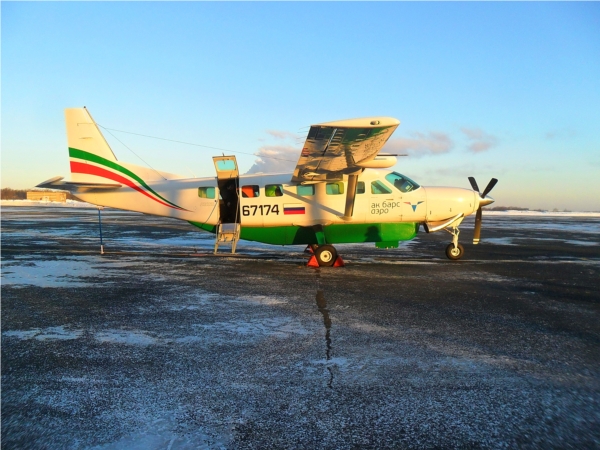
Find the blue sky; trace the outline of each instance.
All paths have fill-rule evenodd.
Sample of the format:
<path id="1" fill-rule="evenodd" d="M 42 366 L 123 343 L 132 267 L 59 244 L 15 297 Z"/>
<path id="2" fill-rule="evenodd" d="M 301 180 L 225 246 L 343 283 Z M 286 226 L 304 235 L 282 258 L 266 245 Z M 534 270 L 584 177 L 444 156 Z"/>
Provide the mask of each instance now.
<path id="1" fill-rule="evenodd" d="M 167 2 L 2 2 L 2 187 L 27 188 L 56 175 L 69 176 L 63 108 L 87 106 L 97 122 L 105 127 L 236 151 L 242 173 L 251 169 L 260 155 L 276 155 L 296 161 L 309 124 L 356 117 L 393 116 L 402 122 L 386 149 L 408 153 L 395 168 L 424 185 L 469 186 L 467 176 L 474 175 L 482 188 L 492 176 L 500 180 L 493 193 L 498 205 L 600 211 L 600 3 L 347 3 L 245 2 L 241 3 Z M 213 176 L 211 156 L 220 152 L 111 131 L 105 135 L 120 160 L 143 165 L 129 148 L 155 168 L 188 176 Z M 266 170 L 282 168 L 266 157 L 257 165 Z"/>

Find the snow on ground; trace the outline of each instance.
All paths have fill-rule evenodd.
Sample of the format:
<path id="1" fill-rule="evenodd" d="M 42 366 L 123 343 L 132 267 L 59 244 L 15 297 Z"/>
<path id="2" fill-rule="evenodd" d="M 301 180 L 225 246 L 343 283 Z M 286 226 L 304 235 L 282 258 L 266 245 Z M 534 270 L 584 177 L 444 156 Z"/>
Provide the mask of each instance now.
<path id="1" fill-rule="evenodd" d="M 0 205 L 4 207 L 8 206 L 23 207 L 58 207 L 81 208 L 97 208 L 97 206 L 86 202 L 77 201 L 68 199 L 65 203 L 61 202 L 44 201 L 22 200 L 1 200 Z"/>
<path id="2" fill-rule="evenodd" d="M 483 209 L 484 215 L 497 216 L 524 216 L 528 217 L 532 216 L 553 217 L 600 217 L 600 212 L 589 212 L 565 211 L 561 212 L 551 211 L 526 211 L 514 210 L 498 211 L 494 211 Z"/>

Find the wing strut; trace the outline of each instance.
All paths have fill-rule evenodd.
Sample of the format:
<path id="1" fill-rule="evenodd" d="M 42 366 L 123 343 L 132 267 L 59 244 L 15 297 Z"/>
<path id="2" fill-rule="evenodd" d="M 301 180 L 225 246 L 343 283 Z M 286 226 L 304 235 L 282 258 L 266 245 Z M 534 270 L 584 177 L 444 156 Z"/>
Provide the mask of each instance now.
<path id="1" fill-rule="evenodd" d="M 348 176 L 348 184 L 345 211 L 343 219 L 348 220 L 352 218 L 353 212 L 356 195 L 357 182 L 358 178 L 358 174 L 353 174 Z"/>

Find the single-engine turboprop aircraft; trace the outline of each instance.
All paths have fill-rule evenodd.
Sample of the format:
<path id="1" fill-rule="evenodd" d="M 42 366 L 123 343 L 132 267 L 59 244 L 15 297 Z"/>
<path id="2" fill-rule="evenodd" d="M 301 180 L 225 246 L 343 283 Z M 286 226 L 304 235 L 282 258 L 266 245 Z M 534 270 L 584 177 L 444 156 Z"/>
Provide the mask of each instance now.
<path id="1" fill-rule="evenodd" d="M 221 242 L 230 242 L 232 254 L 239 239 L 278 245 L 310 245 L 320 266 L 332 266 L 338 259 L 337 251 L 331 244 L 373 242 L 380 248 L 398 247 L 399 241 L 414 239 L 421 224 L 428 233 L 446 229 L 453 237 L 446 249 L 447 258 L 455 261 L 464 255 L 463 246 L 458 243 L 459 227 L 464 217 L 476 212 L 474 244 L 479 242 L 482 212 L 481 207 L 494 201 L 488 194 L 498 181 L 494 177 L 481 193 L 474 179 L 469 177 L 473 190 L 453 187 L 424 187 L 402 174 L 389 170 L 397 161 L 395 155 L 378 153 L 401 122 L 391 117 L 375 117 L 328 122 L 311 126 L 294 172 L 290 174 L 262 174 L 240 175 L 235 156 L 213 157 L 217 177 L 213 178 L 188 178 L 118 161 L 86 107 L 65 110 L 71 174 L 71 181 L 56 177 L 39 184 L 39 188 L 50 188 L 70 191 L 84 201 L 97 205 L 180 219 L 216 235 L 215 254 Z"/>

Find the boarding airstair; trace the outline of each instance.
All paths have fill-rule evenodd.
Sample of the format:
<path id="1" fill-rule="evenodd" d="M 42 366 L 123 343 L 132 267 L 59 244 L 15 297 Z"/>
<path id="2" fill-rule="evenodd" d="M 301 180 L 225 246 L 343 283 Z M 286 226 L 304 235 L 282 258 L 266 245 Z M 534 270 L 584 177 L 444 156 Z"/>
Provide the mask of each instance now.
<path id="1" fill-rule="evenodd" d="M 240 233 L 241 225 L 238 223 L 219 223 L 217 227 L 216 238 L 214 250 L 214 254 L 217 254 L 219 245 L 223 243 L 230 243 L 231 247 L 231 253 L 235 253 L 237 243 L 240 238 Z"/>

